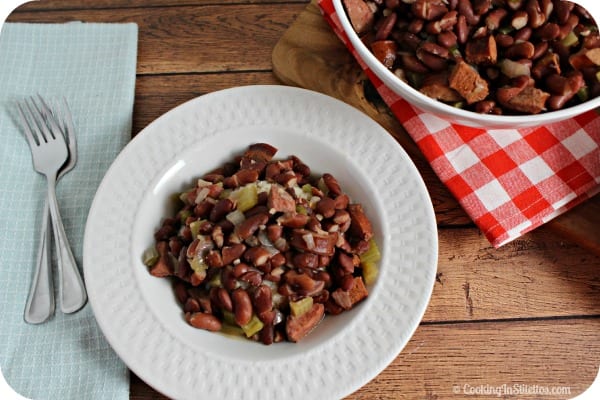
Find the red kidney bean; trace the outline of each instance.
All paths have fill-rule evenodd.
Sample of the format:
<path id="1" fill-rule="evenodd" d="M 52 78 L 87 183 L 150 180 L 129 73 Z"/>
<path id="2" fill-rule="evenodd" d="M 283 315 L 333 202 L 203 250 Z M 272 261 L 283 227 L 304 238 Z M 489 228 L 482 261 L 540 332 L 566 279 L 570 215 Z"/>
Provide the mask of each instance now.
<path id="1" fill-rule="evenodd" d="M 384 40 L 388 38 L 392 31 L 397 20 L 397 16 L 395 12 L 393 12 L 386 16 L 383 20 L 381 25 L 377 31 L 375 38 L 377 40 Z"/>
<path id="2" fill-rule="evenodd" d="M 354 282 L 354 277 L 350 274 L 343 276 L 340 283 L 340 288 L 344 291 L 351 291 L 354 286 L 355 280 Z"/>
<path id="3" fill-rule="evenodd" d="M 270 287 L 265 285 L 260 285 L 254 293 L 253 297 L 253 301 L 256 313 L 259 315 L 263 314 L 264 312 L 271 311 L 273 307 L 272 296 L 272 291 Z"/>
<path id="4" fill-rule="evenodd" d="M 437 37 L 437 42 L 441 45 L 449 49 L 457 45 L 458 41 L 457 37 L 455 33 L 451 31 L 441 32 Z"/>
<path id="5" fill-rule="evenodd" d="M 229 293 L 226 289 L 222 288 L 218 288 L 216 293 L 218 298 L 219 304 L 224 310 L 231 312 L 233 311 L 233 306 L 230 294 Z"/>
<path id="6" fill-rule="evenodd" d="M 455 32 L 457 36 L 459 44 L 464 44 L 467 42 L 469 33 L 469 28 L 466 17 L 463 14 L 459 15 L 457 19 L 457 23 L 455 26 Z"/>
<path id="7" fill-rule="evenodd" d="M 199 302 L 197 300 L 190 297 L 186 301 L 184 305 L 184 312 L 199 312 L 201 309 Z"/>
<path id="8" fill-rule="evenodd" d="M 504 54 L 507 58 L 512 59 L 529 59 L 533 57 L 535 53 L 535 49 L 534 45 L 530 42 L 524 41 L 526 42 L 521 42 L 515 43 L 506 49 Z"/>
<path id="9" fill-rule="evenodd" d="M 234 208 L 234 204 L 232 200 L 228 198 L 218 201 L 210 211 L 209 220 L 212 222 L 216 222 L 224 218 L 227 213 L 231 212 Z"/>
<path id="10" fill-rule="evenodd" d="M 262 276 L 261 272 L 253 270 L 252 270 L 245 273 L 239 278 L 240 280 L 249 284 L 256 287 L 260 285 L 261 285 L 263 279 Z"/>
<path id="11" fill-rule="evenodd" d="M 243 241 L 252 235 L 258 230 L 261 225 L 265 225 L 269 219 L 269 213 L 258 213 L 260 214 L 253 215 L 245 220 L 238 226 L 236 230 L 238 235 Z"/>
<path id="12" fill-rule="evenodd" d="M 232 294 L 232 300 L 234 313 L 235 317 L 235 321 L 238 325 L 243 326 L 249 323 L 253 312 L 251 300 L 249 294 L 244 290 L 240 288 L 234 290 Z"/>
<path id="13" fill-rule="evenodd" d="M 525 41 L 529 41 L 533 33 L 532 27 L 526 26 L 517 31 L 513 36 L 513 37 L 516 42 Z"/>
<path id="14" fill-rule="evenodd" d="M 328 197 L 323 197 L 316 205 L 316 211 L 320 214 L 324 216 L 322 217 L 328 218 L 332 217 L 335 213 L 335 202 L 332 198 Z"/>
<path id="15" fill-rule="evenodd" d="M 188 321 L 191 325 L 197 328 L 215 332 L 220 330 L 222 326 L 221 321 L 216 317 L 210 314 L 200 312 L 196 312 L 191 314 Z"/>

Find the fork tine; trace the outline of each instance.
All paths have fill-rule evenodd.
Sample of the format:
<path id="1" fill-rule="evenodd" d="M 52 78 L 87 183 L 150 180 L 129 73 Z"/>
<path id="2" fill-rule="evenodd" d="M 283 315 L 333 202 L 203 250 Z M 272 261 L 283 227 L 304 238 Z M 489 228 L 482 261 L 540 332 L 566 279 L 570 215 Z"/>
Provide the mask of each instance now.
<path id="1" fill-rule="evenodd" d="M 54 110 L 38 92 L 37 97 L 37 98 L 41 105 L 42 105 L 41 110 L 42 114 L 46 122 L 49 118 L 54 118 L 55 120 L 59 119 L 54 115 Z"/>
<path id="2" fill-rule="evenodd" d="M 75 135 L 74 124 L 72 118 L 72 114 L 66 98 L 62 96 L 62 107 L 58 107 L 61 111 L 61 120 L 64 124 L 67 135 L 68 144 L 70 151 L 72 157 L 76 157 L 76 148 L 77 144 Z"/>
<path id="3" fill-rule="evenodd" d="M 22 103 L 17 103 L 17 106 L 23 127 L 24 132 L 27 140 L 31 149 L 36 148 L 40 143 L 36 133 L 34 132 L 27 116 L 29 111 L 24 109 Z"/>
<path id="4" fill-rule="evenodd" d="M 44 122 L 41 112 L 31 97 L 30 99 L 26 99 L 24 103 L 29 112 L 29 114 L 31 121 L 30 127 L 36 132 L 39 142 L 49 142 L 53 137 L 51 133 L 48 128 Z"/>
<path id="5" fill-rule="evenodd" d="M 60 130 L 54 118 L 50 109 L 39 95 L 38 95 L 41 100 L 41 105 L 38 104 L 32 96 L 31 101 L 32 105 L 33 104 L 37 118 L 36 122 L 40 125 L 48 141 L 50 141 L 50 138 L 57 139 L 59 138 L 54 133 Z M 64 139 L 64 135 L 62 138 Z"/>
<path id="6" fill-rule="evenodd" d="M 63 136 L 66 135 L 66 127 L 62 121 L 61 122 L 61 117 L 56 106 L 56 102 L 52 101 L 48 102 L 38 93 L 37 98 L 41 105 L 41 111 L 43 115 L 46 122 L 50 123 L 49 119 L 53 119 L 59 129 L 63 134 Z"/>

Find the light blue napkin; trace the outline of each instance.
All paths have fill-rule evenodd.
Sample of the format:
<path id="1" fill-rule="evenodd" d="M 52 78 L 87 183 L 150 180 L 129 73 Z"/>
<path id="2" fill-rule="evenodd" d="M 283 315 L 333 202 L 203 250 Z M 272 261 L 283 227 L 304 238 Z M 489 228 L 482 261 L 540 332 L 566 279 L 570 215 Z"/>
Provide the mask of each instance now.
<path id="1" fill-rule="evenodd" d="M 15 102 L 38 93 L 52 100 L 65 96 L 72 110 L 78 143 L 78 164 L 58 184 L 57 195 L 64 224 L 76 258 L 81 268 L 84 227 L 94 194 L 105 172 L 118 153 L 130 139 L 135 86 L 138 30 L 136 24 L 98 24 L 74 22 L 65 24 L 33 24 L 5 23 L 0 34 L 0 352 L 0 368 L 9 385 L 23 396 L 32 399 L 129 399 L 129 377 L 127 369 L 107 343 L 95 320 L 89 303 L 78 313 L 67 315 L 61 313 L 57 297 L 56 315 L 43 325 L 29 325 L 23 321 L 23 312 L 35 262 L 46 186 L 45 178 L 33 171 L 31 154 L 16 117 Z"/>

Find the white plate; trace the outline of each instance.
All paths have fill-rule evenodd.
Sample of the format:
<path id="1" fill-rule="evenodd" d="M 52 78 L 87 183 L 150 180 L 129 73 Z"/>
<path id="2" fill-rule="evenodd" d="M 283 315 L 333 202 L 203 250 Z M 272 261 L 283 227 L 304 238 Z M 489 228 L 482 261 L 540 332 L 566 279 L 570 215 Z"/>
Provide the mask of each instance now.
<path id="1" fill-rule="evenodd" d="M 431 295 L 437 266 L 437 233 L 432 204 L 420 175 L 405 152 L 385 130 L 359 111 L 335 99 L 307 90 L 281 86 L 247 86 L 211 93 L 192 100 L 170 111 L 149 125 L 127 145 L 111 166 L 98 189 L 87 220 L 84 247 L 84 271 L 90 302 L 99 324 L 109 343 L 132 371 L 155 389 L 172 398 L 240 399 L 319 399 L 340 398 L 355 391 L 382 371 L 404 347 L 421 320 Z M 277 159 L 294 153 L 316 172 L 333 174 L 353 200 L 362 203 L 374 226 L 375 236 L 382 251 L 379 276 L 366 300 L 349 312 L 326 319 L 307 337 L 297 344 L 279 343 L 268 346 L 192 328 L 185 322 L 168 281 L 151 276 L 141 261 L 141 253 L 153 243 L 153 233 L 169 210 L 168 196 L 192 184 L 197 177 L 220 165 L 255 142 L 267 142 L 278 148 Z"/>

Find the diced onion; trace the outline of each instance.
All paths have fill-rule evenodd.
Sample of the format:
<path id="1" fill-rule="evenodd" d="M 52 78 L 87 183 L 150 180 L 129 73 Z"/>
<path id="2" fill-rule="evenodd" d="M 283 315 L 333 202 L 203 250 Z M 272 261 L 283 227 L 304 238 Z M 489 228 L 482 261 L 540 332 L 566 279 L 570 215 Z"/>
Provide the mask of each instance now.
<path id="1" fill-rule="evenodd" d="M 510 78 L 515 78 L 519 76 L 530 76 L 531 72 L 529 65 L 524 64 L 508 59 L 502 59 L 498 64 L 502 73 L 506 76 Z"/>
<path id="2" fill-rule="evenodd" d="M 203 179 L 198 179 L 197 183 L 197 187 L 201 188 L 202 187 L 206 187 L 212 185 L 212 183 Z"/>
<path id="3" fill-rule="evenodd" d="M 234 226 L 236 226 L 246 220 L 245 215 L 241 211 L 236 209 L 226 215 L 226 219 L 231 222 Z"/>
<path id="4" fill-rule="evenodd" d="M 279 253 L 279 250 L 277 250 L 272 242 L 269 240 L 265 231 L 261 229 L 258 233 L 257 237 L 263 248 L 264 248 L 272 255 Z"/>
<path id="5" fill-rule="evenodd" d="M 207 187 L 203 187 L 198 191 L 195 199 L 195 203 L 198 204 L 205 200 L 208 195 L 210 192 L 210 191 Z"/>
<path id="6" fill-rule="evenodd" d="M 307 233 L 302 236 L 302 238 L 306 244 L 308 250 L 312 250 L 315 248 L 315 244 L 313 236 L 311 233 Z"/>

